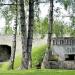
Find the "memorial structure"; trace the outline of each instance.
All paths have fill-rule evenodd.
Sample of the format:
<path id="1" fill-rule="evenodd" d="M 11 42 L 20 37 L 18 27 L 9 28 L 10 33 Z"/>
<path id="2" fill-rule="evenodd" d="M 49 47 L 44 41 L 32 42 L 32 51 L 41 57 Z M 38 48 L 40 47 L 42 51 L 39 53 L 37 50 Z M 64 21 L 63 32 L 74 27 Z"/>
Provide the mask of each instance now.
<path id="1" fill-rule="evenodd" d="M 75 58 L 75 38 L 73 37 L 61 37 L 57 38 L 52 38 L 52 48 L 53 52 L 52 50 L 53 54 L 57 54 L 59 56 L 59 60 L 74 60 Z"/>

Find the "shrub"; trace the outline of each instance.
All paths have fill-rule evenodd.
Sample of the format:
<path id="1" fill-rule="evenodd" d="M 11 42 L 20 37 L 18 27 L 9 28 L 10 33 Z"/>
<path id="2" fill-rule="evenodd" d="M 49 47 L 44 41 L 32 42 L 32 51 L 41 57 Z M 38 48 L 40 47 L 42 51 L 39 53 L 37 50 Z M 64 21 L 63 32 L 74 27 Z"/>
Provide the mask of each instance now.
<path id="1" fill-rule="evenodd" d="M 44 45 L 41 45 L 37 47 L 33 47 L 32 50 L 32 67 L 34 68 L 38 68 L 36 66 L 41 64 L 42 61 L 44 56 L 47 45 L 43 44 Z M 21 56 L 23 55 L 20 55 L 16 57 L 15 60 L 14 68 L 19 68 L 17 67 L 21 66 Z"/>
<path id="2" fill-rule="evenodd" d="M 45 45 L 41 45 L 37 47 L 34 47 L 32 51 L 32 67 L 34 68 L 38 68 L 35 66 L 39 66 L 40 67 L 42 61 L 45 53 L 45 51 L 47 47 L 47 45 L 43 44 Z"/>

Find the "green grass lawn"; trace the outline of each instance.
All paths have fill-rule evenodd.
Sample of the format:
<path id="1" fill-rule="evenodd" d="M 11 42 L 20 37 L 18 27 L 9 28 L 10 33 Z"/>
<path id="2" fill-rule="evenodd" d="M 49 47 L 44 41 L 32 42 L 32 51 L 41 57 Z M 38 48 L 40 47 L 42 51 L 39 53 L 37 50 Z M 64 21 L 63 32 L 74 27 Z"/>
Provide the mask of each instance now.
<path id="1" fill-rule="evenodd" d="M 75 71 L 73 70 L 28 70 L 18 71 L 14 70 L 16 71 L 0 71 L 0 75 L 75 75 Z"/>

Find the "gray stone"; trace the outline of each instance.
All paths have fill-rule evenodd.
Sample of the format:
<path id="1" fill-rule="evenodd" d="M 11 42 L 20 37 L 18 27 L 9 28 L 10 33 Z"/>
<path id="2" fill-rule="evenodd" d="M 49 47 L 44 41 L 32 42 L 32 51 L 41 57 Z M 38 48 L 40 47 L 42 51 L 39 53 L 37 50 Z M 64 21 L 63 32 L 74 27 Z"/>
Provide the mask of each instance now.
<path id="1" fill-rule="evenodd" d="M 50 69 L 74 69 L 75 71 L 75 61 L 50 61 L 50 67 L 49 65 Z"/>

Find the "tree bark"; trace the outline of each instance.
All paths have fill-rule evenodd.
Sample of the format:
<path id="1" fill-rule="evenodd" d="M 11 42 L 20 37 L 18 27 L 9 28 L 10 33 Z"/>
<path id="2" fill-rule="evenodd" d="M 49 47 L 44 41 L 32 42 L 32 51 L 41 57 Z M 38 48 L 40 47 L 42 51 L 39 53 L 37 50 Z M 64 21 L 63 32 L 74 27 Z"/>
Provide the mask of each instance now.
<path id="1" fill-rule="evenodd" d="M 20 68 L 24 69 L 28 69 L 28 64 L 29 62 L 28 57 L 27 44 L 27 36 L 26 23 L 25 21 L 26 19 L 24 7 L 24 0 L 19 0 L 20 6 L 20 19 L 21 29 L 21 33 L 22 45 L 22 67 Z"/>
<path id="2" fill-rule="evenodd" d="M 50 68 L 49 65 L 50 65 L 49 62 L 50 61 L 52 56 L 51 45 L 51 40 L 53 28 L 53 0 L 50 0 L 50 7 L 49 18 L 48 23 L 49 21 L 48 30 L 48 49 L 46 50 L 44 58 L 42 63 L 41 68 Z"/>
<path id="3" fill-rule="evenodd" d="M 32 59 L 31 55 L 32 49 L 32 45 L 33 35 L 33 31 L 34 19 L 34 0 L 29 0 L 29 21 L 28 32 L 27 45 L 27 50 L 29 54 L 29 66 L 27 67 L 31 68 L 32 66 Z"/>
<path id="4" fill-rule="evenodd" d="M 18 17 L 17 11 L 18 7 L 17 9 L 17 0 L 16 1 L 16 8 L 15 13 L 16 11 L 15 15 L 16 17 L 15 19 L 15 23 L 13 28 L 14 30 L 13 35 L 12 39 L 13 38 L 12 42 L 11 55 L 10 61 L 9 64 L 9 69 L 14 69 L 14 62 L 15 58 L 16 46 L 16 39 L 17 29 L 17 15 Z"/>

